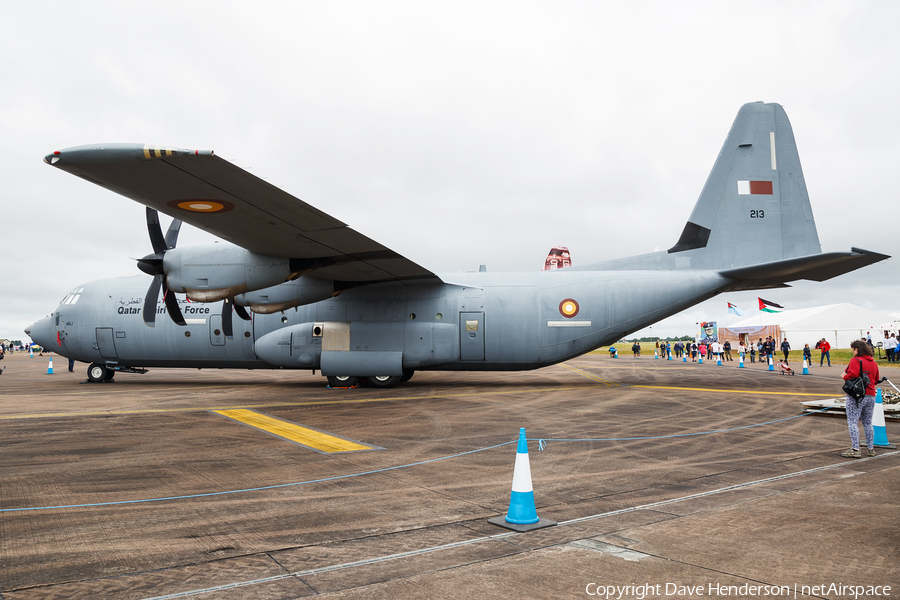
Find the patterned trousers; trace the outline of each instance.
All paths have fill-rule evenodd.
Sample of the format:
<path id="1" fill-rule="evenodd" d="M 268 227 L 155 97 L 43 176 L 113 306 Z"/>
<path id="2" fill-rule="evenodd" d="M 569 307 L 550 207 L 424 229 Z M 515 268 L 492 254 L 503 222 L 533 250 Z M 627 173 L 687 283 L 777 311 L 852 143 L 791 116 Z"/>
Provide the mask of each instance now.
<path id="1" fill-rule="evenodd" d="M 873 449 L 874 435 L 874 429 L 872 423 L 873 414 L 875 402 L 875 396 L 871 396 L 867 395 L 859 401 L 859 405 L 852 397 L 845 396 L 847 420 L 851 439 L 851 447 L 854 449 L 859 449 L 859 436 L 858 421 L 862 420 L 864 430 L 868 449 Z"/>

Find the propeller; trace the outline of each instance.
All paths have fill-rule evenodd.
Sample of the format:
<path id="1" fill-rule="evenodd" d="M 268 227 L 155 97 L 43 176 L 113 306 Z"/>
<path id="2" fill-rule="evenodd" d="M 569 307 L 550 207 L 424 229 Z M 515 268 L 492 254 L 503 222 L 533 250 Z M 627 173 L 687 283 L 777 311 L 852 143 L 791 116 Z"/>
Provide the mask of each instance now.
<path id="1" fill-rule="evenodd" d="M 168 314 L 177 325 L 185 327 L 186 323 L 175 296 L 168 288 L 163 263 L 165 253 L 169 250 L 175 248 L 179 231 L 182 222 L 175 218 L 170 225 L 164 238 L 162 233 L 157 211 L 146 206 L 146 213 L 148 230 L 154 253 L 146 256 L 137 261 L 139 268 L 144 272 L 154 277 L 147 292 L 142 313 L 144 322 L 149 327 L 155 327 L 156 310 L 159 294 L 161 288 Z"/>
<path id="2" fill-rule="evenodd" d="M 235 297 L 230 297 L 223 302 L 222 313 L 222 326 L 224 334 L 227 339 L 233 339 L 233 334 L 232 313 L 236 312 L 241 319 L 249 322 L 251 318 L 244 307 L 236 303 Z"/>

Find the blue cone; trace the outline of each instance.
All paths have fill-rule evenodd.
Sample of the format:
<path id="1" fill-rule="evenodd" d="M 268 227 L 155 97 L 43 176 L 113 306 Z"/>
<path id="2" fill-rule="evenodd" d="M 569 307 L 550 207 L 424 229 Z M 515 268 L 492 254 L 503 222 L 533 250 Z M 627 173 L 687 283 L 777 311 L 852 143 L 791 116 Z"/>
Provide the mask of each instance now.
<path id="1" fill-rule="evenodd" d="M 887 437 L 882 397 L 882 391 L 879 387 L 876 394 L 876 401 L 875 408 L 873 412 L 872 423 L 874 431 L 874 446 L 885 448 L 896 448 L 896 445 L 890 444 Z"/>
<path id="2" fill-rule="evenodd" d="M 530 524 L 539 522 L 536 510 L 530 470 L 530 466 L 526 436 L 524 428 L 520 428 L 510 502 L 508 513 L 505 519 L 508 523 L 519 524 Z"/>

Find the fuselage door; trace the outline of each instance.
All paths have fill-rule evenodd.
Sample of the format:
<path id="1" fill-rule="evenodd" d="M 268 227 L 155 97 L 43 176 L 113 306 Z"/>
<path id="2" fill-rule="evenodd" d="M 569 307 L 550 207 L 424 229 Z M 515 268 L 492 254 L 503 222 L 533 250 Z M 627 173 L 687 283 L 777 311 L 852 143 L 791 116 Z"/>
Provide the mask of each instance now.
<path id="1" fill-rule="evenodd" d="M 484 324 L 484 312 L 460 312 L 460 359 L 463 361 L 476 361 L 485 359 Z"/>
<path id="2" fill-rule="evenodd" d="M 99 351 L 102 358 L 110 359 L 114 359 L 118 358 L 114 340 L 113 328 L 99 327 L 96 330 L 96 338 Z"/>
<path id="3" fill-rule="evenodd" d="M 211 314 L 209 319 L 210 335 L 210 341 L 213 346 L 225 346 L 226 340 L 222 328 L 222 314 Z"/>

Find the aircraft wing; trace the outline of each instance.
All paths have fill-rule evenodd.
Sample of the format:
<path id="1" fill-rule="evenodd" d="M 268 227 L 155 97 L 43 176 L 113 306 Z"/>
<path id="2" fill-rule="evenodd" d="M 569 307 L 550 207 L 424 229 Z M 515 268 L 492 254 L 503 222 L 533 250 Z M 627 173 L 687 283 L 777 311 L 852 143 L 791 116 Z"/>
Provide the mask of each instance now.
<path id="1" fill-rule="evenodd" d="M 299 271 L 315 270 L 315 277 L 354 284 L 388 281 L 437 279 L 433 273 L 352 229 L 342 222 L 208 151 L 198 151 L 138 144 L 104 144 L 69 148 L 46 155 L 45 162 L 259 254 L 295 259 Z"/>

